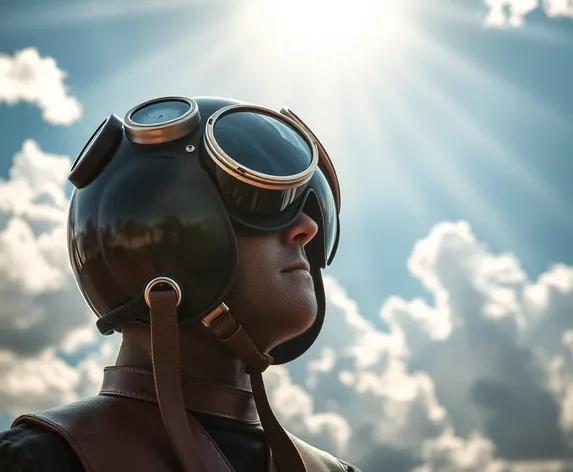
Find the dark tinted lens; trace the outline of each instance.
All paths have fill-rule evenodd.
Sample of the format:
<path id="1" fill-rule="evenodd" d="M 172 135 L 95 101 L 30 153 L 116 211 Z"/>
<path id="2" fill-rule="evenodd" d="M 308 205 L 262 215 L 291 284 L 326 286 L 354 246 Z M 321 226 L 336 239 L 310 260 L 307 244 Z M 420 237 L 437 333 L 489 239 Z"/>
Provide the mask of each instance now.
<path id="1" fill-rule="evenodd" d="M 338 228 L 338 222 L 335 201 L 330 187 L 325 177 L 320 169 L 317 169 L 309 185 L 315 192 L 318 199 L 323 218 L 324 227 L 323 228 L 324 233 L 325 253 L 325 257 L 327 261 L 329 260 L 335 245 Z"/>
<path id="2" fill-rule="evenodd" d="M 273 117 L 259 113 L 251 112 L 236 112 L 224 116 L 216 122 L 213 130 L 215 139 L 224 152 L 241 165 L 258 172 L 274 176 L 291 176 L 304 171 L 310 166 L 312 159 L 311 149 L 299 132 L 288 124 Z"/>

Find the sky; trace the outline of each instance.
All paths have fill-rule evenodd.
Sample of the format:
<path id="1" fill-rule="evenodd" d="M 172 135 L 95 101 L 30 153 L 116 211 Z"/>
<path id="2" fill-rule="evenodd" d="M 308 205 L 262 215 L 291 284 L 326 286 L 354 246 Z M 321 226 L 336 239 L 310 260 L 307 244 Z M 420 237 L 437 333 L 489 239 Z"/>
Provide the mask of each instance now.
<path id="1" fill-rule="evenodd" d="M 162 95 L 227 96 L 278 109 L 286 104 L 303 118 L 325 145 L 337 169 L 342 189 L 341 239 L 337 257 L 324 274 L 328 306 L 324 329 L 315 345 L 297 361 L 267 370 L 265 378 L 272 404 L 287 430 L 370 472 L 516 472 L 573 470 L 573 164 L 573 2 L 569 0 L 419 0 L 385 1 L 177 0 L 128 2 L 124 0 L 23 1 L 0 4 L 0 416 L 0 430 L 8 428 L 15 415 L 63 404 L 98 393 L 103 367 L 114 363 L 120 338 L 99 336 L 93 315 L 80 296 L 69 266 L 65 232 L 67 207 L 72 188 L 67 179 L 69 166 L 99 123 L 112 112 L 121 117 L 136 104 Z"/>

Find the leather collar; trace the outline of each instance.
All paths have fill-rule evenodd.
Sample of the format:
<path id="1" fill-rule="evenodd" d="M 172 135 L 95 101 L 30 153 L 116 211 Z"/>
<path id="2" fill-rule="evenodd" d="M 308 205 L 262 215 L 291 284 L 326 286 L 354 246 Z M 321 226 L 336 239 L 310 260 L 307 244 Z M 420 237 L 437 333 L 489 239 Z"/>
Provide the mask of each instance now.
<path id="1" fill-rule="evenodd" d="M 234 387 L 185 376 L 181 376 L 181 380 L 184 402 L 186 411 L 209 414 L 250 424 L 261 424 L 252 392 Z M 117 395 L 157 403 L 157 398 L 154 380 L 153 372 L 145 369 L 114 366 L 109 366 L 104 369 L 104 376 L 100 394 L 105 395 Z"/>

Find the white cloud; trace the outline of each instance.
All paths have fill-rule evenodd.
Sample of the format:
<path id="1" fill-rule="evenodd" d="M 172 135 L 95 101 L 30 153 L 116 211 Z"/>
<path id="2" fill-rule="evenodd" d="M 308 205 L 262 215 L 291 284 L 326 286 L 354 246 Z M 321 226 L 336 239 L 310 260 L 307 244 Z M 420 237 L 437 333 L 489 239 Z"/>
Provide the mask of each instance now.
<path id="1" fill-rule="evenodd" d="M 94 316 L 85 304 L 73 280 L 67 252 L 66 224 L 68 205 L 64 187 L 71 162 L 68 156 L 45 153 L 34 140 L 28 139 L 13 157 L 7 180 L 0 179 L 0 314 L 0 408 L 12 416 L 71 402 L 79 398 L 96 393 L 101 383 L 103 365 L 112 364 L 121 339 L 116 337 L 97 342 Z M 12 56 L 0 55 L 0 102 L 12 104 L 22 100 L 36 104 L 42 109 L 44 118 L 54 124 L 70 124 L 81 116 L 81 107 L 76 98 L 68 94 L 63 83 L 64 75 L 52 58 L 41 58 L 35 49 L 28 48 Z M 62 357 L 76 355 L 81 348 L 90 350 L 90 354 L 73 367 Z"/>
<path id="2" fill-rule="evenodd" d="M 86 359 L 74 367 L 59 357 L 56 347 L 49 347 L 34 357 L 20 356 L 7 350 L 0 350 L 0 411 L 4 411 L 15 417 L 22 414 L 45 409 L 72 402 L 84 397 L 96 394 L 99 390 L 103 377 L 103 367 L 107 365 L 113 365 L 119 346 L 120 337 L 110 337 L 100 344 L 99 348 L 90 354 Z"/>
<path id="3" fill-rule="evenodd" d="M 0 348 L 11 349 L 15 354 L 24 356 L 39 354 L 49 347 L 56 345 L 76 330 L 85 333 L 86 326 L 93 325 L 93 316 L 81 297 L 72 278 L 68 255 L 65 228 L 68 204 L 64 189 L 64 185 L 70 164 L 69 157 L 45 153 L 34 140 L 26 140 L 21 149 L 13 158 L 8 180 L 0 179 L 0 296 L 2 300 L 0 307 Z M 76 335 L 74 345 L 79 348 L 82 338 L 84 343 L 92 342 L 88 337 Z"/>
<path id="4" fill-rule="evenodd" d="M 77 352 L 82 346 L 94 344 L 99 333 L 94 328 L 92 324 L 90 324 L 72 331 L 67 337 L 63 339 L 60 345 L 61 352 L 67 355 L 71 355 Z"/>
<path id="5" fill-rule="evenodd" d="M 48 349 L 35 358 L 22 358 L 9 351 L 4 350 L 0 352 L 0 376 L 3 380 L 0 384 L 0 408 L 7 411 L 14 416 L 25 412 L 34 411 L 77 400 L 74 389 L 77 384 L 79 376 L 78 372 L 61 359 L 55 357 L 53 349 Z"/>
<path id="6" fill-rule="evenodd" d="M 511 462 L 494 458 L 495 448 L 491 442 L 480 433 L 475 432 L 469 435 L 468 439 L 463 439 L 455 436 L 452 428 L 447 428 L 439 437 L 425 441 L 422 454 L 424 464 L 416 468 L 411 472 L 541 472 L 570 472 L 572 464 L 570 461 L 546 460 L 515 461 Z"/>
<path id="7" fill-rule="evenodd" d="M 573 17 L 573 0 L 543 0 L 543 5 L 548 16 L 553 17 L 557 17 L 561 16 L 568 17 Z"/>
<path id="8" fill-rule="evenodd" d="M 521 27 L 524 23 L 525 17 L 532 12 L 541 8 L 548 17 L 569 17 L 573 18 L 573 0 L 484 0 L 485 4 L 489 8 L 485 21 L 486 26 L 495 27 Z"/>
<path id="9" fill-rule="evenodd" d="M 36 244 L 36 239 L 28 224 L 22 218 L 14 217 L 9 222 L 7 226 L 0 235 L 0 246 L 3 250 L 0 254 L 0 270 L 10 282 L 18 284 L 25 291 L 32 294 L 60 289 L 64 283 L 65 274 L 57 268 L 48 263 L 43 255 L 39 244 Z"/>
<path id="10" fill-rule="evenodd" d="M 422 449 L 422 457 L 424 460 L 424 465 L 416 468 L 414 472 L 487 472 L 500 471 L 499 466 L 493 459 L 494 448 L 492 442 L 478 433 L 472 433 L 467 440 L 455 436 L 454 432 L 452 428 L 447 428 L 440 436 L 429 440 L 425 441 Z"/>
<path id="11" fill-rule="evenodd" d="M 56 61 L 50 57 L 41 57 L 36 48 L 27 48 L 16 52 L 13 57 L 6 54 L 0 54 L 0 103 L 5 102 L 12 105 L 20 101 L 24 101 L 35 104 L 42 109 L 44 119 L 52 124 L 63 125 L 68 125 L 81 118 L 82 108 L 77 98 L 69 94 L 64 82 L 66 76 L 65 72 L 58 68 Z"/>
<path id="12" fill-rule="evenodd" d="M 274 366 L 266 371 L 264 376 L 266 388 L 269 394 L 269 401 L 273 405 L 277 415 L 285 425 L 289 425 L 287 429 L 293 434 L 310 438 L 314 445 L 337 454 L 346 455 L 351 429 L 347 419 L 334 412 L 314 413 L 314 401 L 310 394 L 301 387 L 293 383 L 286 368 L 282 366 Z"/>
<path id="13" fill-rule="evenodd" d="M 550 342 L 542 342 L 541 332 L 547 338 L 558 322 L 561 332 L 573 322 L 554 315 L 549 306 L 555 306 L 564 297 L 571 303 L 571 289 L 563 273 L 568 271 L 551 269 L 535 283 L 529 282 L 517 259 L 512 254 L 492 254 L 484 244 L 477 241 L 466 223 L 440 223 L 415 247 L 409 262 L 410 269 L 429 289 L 436 302 L 435 307 L 449 314 L 452 330 L 448 337 L 438 342 L 420 333 L 428 323 L 411 323 L 423 317 L 418 312 L 395 312 L 392 306 L 383 306 L 382 315 L 394 330 L 396 325 L 404 332 L 408 346 L 410 338 L 417 341 L 408 361 L 409 368 L 427 372 L 434 382 L 438 399 L 445 409 L 457 433 L 466 438 L 475 430 L 482 432 L 495 444 L 496 454 L 506 458 L 553 456 L 562 458 L 566 453 L 566 440 L 559 426 L 559 405 L 547 387 L 549 375 L 542 357 L 551 355 Z M 533 313 L 527 295 L 532 292 L 545 294 L 546 304 Z M 425 316 L 431 316 L 433 311 L 425 310 Z"/>
<path id="14" fill-rule="evenodd" d="M 531 12 L 538 8 L 538 0 L 485 0 L 485 4 L 489 8 L 489 12 L 485 21 L 486 25 L 496 27 L 503 27 L 505 26 L 518 27 L 523 25 L 524 17 Z"/>
<path id="15" fill-rule="evenodd" d="M 0 179 L 0 221 L 12 217 L 17 217 L 25 219 L 36 229 L 35 233 L 46 233 L 48 229 L 59 228 L 65 228 L 68 204 L 64 187 L 71 162 L 67 156 L 45 153 L 34 140 L 29 139 L 24 141 L 21 150 L 13 156 L 8 180 Z"/>

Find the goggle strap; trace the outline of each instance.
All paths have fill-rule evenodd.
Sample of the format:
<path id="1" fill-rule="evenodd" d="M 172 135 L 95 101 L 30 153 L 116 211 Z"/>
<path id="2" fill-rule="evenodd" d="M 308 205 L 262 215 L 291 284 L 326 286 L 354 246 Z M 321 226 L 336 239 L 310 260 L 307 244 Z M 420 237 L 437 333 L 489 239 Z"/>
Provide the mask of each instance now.
<path id="1" fill-rule="evenodd" d="M 272 453 L 281 471 L 298 472 L 305 472 L 306 470 L 303 460 L 298 450 L 287 433 L 280 424 L 273 412 L 268 399 L 264 385 L 262 374 L 274 360 L 270 355 L 261 353 L 252 340 L 240 325 L 235 321 L 226 305 L 222 305 L 202 319 L 203 324 L 225 345 L 240 359 L 247 364 L 246 370 L 250 375 L 253 394 L 263 429 L 268 440 Z"/>

